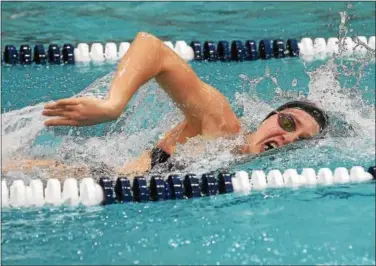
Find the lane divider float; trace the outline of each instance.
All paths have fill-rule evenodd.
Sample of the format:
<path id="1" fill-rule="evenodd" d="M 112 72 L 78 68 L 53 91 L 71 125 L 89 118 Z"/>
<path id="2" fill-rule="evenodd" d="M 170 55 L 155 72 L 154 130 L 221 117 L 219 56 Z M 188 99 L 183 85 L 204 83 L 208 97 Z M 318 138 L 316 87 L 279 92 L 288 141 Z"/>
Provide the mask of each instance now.
<path id="1" fill-rule="evenodd" d="M 360 166 L 354 166 L 349 170 L 343 167 L 338 167 L 333 172 L 328 168 L 320 168 L 317 173 L 311 168 L 304 168 L 300 174 L 296 169 L 287 169 L 283 173 L 278 170 L 272 170 L 267 173 L 260 170 L 254 170 L 250 175 L 245 171 L 238 171 L 232 174 L 228 173 L 219 173 L 216 178 L 214 172 L 202 174 L 201 178 L 194 174 L 186 174 L 182 180 L 180 174 L 170 174 L 166 179 L 159 175 L 154 175 L 147 179 L 145 176 L 138 176 L 134 178 L 132 183 L 126 176 L 120 176 L 115 180 L 108 177 L 101 177 L 98 182 L 89 176 L 79 181 L 73 178 L 67 178 L 62 185 L 60 181 L 53 178 L 46 180 L 45 189 L 40 179 L 33 179 L 27 184 L 22 180 L 14 180 L 9 186 L 4 178 L 1 183 L 2 208 L 11 207 L 15 208 L 48 205 L 52 206 L 71 205 L 75 206 L 81 204 L 85 206 L 104 205 L 121 203 L 189 199 L 231 193 L 248 193 L 253 190 L 260 190 L 276 188 L 296 188 L 304 186 L 331 185 L 353 182 L 364 182 L 376 179 L 376 166 L 370 166 L 367 172 Z"/>
<path id="2" fill-rule="evenodd" d="M 230 43 L 225 40 L 221 40 L 217 43 L 213 41 L 205 41 L 203 44 L 199 41 L 191 41 L 189 45 L 183 40 L 176 41 L 175 45 L 170 41 L 163 42 L 173 50 L 182 58 L 187 61 L 207 61 L 211 62 L 220 61 L 224 62 L 231 61 L 243 62 L 241 61 L 267 60 L 273 58 L 300 57 L 306 60 L 322 60 L 326 58 L 336 56 L 345 57 L 364 57 L 370 52 L 375 53 L 375 35 L 368 38 L 364 36 L 358 36 L 356 37 L 347 37 L 340 39 L 334 37 L 326 39 L 322 38 L 302 38 L 300 42 L 295 39 L 289 39 L 285 42 L 280 39 L 273 40 L 267 39 L 260 40 L 258 43 L 254 40 L 234 40 Z M 49 44 L 47 52 L 42 44 L 35 44 L 33 52 L 29 44 L 22 44 L 18 51 L 14 45 L 5 45 L 2 61 L 6 64 L 18 64 L 29 65 L 33 63 L 41 65 L 47 64 L 69 64 L 91 62 L 115 62 L 124 56 L 130 46 L 130 42 L 121 42 L 117 48 L 116 42 L 109 42 L 103 45 L 97 42 L 90 45 L 86 43 L 78 43 L 76 48 L 71 44 L 64 44 L 62 48 L 55 44 Z"/>

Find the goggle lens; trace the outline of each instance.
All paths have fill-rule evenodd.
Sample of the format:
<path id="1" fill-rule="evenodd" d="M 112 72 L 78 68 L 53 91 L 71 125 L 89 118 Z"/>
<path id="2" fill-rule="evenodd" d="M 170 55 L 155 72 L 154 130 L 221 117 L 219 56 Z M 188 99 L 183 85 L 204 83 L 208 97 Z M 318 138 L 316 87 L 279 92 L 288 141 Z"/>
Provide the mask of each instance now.
<path id="1" fill-rule="evenodd" d="M 294 119 L 291 115 L 283 113 L 279 113 L 278 116 L 278 122 L 281 128 L 286 131 L 288 132 L 292 132 L 296 130 L 296 125 Z"/>

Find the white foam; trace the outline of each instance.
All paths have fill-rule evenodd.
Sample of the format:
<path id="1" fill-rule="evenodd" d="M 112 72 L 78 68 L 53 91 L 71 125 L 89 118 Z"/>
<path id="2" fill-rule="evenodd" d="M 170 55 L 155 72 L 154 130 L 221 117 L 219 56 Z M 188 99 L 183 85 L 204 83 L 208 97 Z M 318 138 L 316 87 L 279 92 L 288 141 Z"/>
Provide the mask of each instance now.
<path id="1" fill-rule="evenodd" d="M 2 125 L 1 129 L 2 133 L 2 159 L 3 163 L 9 160 L 13 160 L 19 156 L 23 154 L 24 151 L 29 149 L 32 145 L 37 135 L 45 128 L 43 122 L 46 118 L 42 116 L 43 104 L 37 104 L 39 105 L 25 107 L 19 110 L 15 110 L 11 111 L 1 114 L 2 118 Z"/>

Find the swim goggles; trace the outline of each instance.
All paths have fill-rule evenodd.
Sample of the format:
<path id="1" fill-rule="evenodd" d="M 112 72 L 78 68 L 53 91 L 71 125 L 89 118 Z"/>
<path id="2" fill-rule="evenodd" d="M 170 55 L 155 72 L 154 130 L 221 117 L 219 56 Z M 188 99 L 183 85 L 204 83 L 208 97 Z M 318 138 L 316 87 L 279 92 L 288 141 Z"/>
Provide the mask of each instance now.
<path id="1" fill-rule="evenodd" d="M 280 112 L 274 111 L 269 115 L 270 116 L 276 114 L 278 115 L 277 120 L 279 125 L 284 131 L 289 132 L 294 132 L 296 129 L 296 124 L 295 119 L 292 114 Z"/>

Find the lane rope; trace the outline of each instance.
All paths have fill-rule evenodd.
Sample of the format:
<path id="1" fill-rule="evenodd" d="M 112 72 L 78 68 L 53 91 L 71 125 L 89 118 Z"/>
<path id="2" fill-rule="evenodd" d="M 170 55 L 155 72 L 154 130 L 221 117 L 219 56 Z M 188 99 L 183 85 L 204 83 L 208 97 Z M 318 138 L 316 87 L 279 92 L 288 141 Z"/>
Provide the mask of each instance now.
<path id="1" fill-rule="evenodd" d="M 283 172 L 276 170 L 272 170 L 267 173 L 261 170 L 255 170 L 249 173 L 245 171 L 238 171 L 234 173 L 219 173 L 216 177 L 214 172 L 206 173 L 199 178 L 196 174 L 188 174 L 184 176 L 179 174 L 171 174 L 166 177 L 155 175 L 148 178 L 144 176 L 136 176 L 132 183 L 126 176 L 119 176 L 116 180 L 103 176 L 97 182 L 91 177 L 86 177 L 80 180 L 73 178 L 68 178 L 62 183 L 55 178 L 48 179 L 44 182 L 40 179 L 32 179 L 27 185 L 22 179 L 14 180 L 11 184 L 7 184 L 7 180 L 3 179 L 1 183 L 2 208 L 39 207 L 46 205 L 52 206 L 69 205 L 75 206 L 80 205 L 88 206 L 138 202 L 173 200 L 196 198 L 221 194 L 234 193 L 248 194 L 253 191 L 277 188 L 291 188 L 310 187 L 318 185 L 324 186 L 348 183 L 374 181 L 376 177 L 376 166 L 370 166 L 366 172 L 362 166 L 354 166 L 349 170 L 340 166 L 333 171 L 328 168 L 321 168 L 317 172 L 312 168 L 304 168 L 300 173 L 295 169 L 288 169 Z"/>
<path id="2" fill-rule="evenodd" d="M 343 58 L 361 58 L 375 53 L 375 35 L 368 38 L 364 36 L 358 36 L 356 37 L 347 37 L 340 39 L 334 37 L 326 39 L 324 38 L 302 38 L 299 43 L 296 39 L 289 39 L 285 42 L 280 39 L 273 40 L 267 39 L 263 39 L 258 42 L 254 40 L 233 40 L 230 44 L 227 40 L 222 40 L 218 42 L 210 41 L 205 41 L 203 44 L 198 41 L 191 41 L 189 45 L 183 40 L 176 41 L 175 45 L 170 41 L 163 42 L 173 50 L 182 58 L 187 61 L 195 60 L 196 61 L 223 62 L 234 61 L 240 62 L 244 61 L 265 60 L 273 58 L 279 59 L 289 57 L 300 57 L 304 60 L 310 61 L 315 60 L 323 60 L 327 58 L 335 56 Z M 130 42 L 120 42 L 118 47 L 115 42 L 109 42 L 104 44 L 96 42 L 90 45 L 86 43 L 78 43 L 76 47 L 71 44 L 65 44 L 61 47 L 57 44 L 49 44 L 47 51 L 43 44 L 35 44 L 33 51 L 30 45 L 26 44 L 22 44 L 18 51 L 14 45 L 5 45 L 2 61 L 5 64 L 16 64 L 29 65 L 34 63 L 39 65 L 52 64 L 69 64 L 95 62 L 107 62 L 114 63 L 124 56 L 130 46 Z"/>

